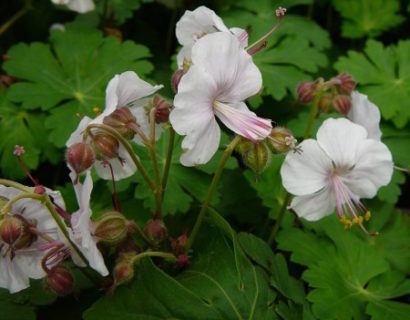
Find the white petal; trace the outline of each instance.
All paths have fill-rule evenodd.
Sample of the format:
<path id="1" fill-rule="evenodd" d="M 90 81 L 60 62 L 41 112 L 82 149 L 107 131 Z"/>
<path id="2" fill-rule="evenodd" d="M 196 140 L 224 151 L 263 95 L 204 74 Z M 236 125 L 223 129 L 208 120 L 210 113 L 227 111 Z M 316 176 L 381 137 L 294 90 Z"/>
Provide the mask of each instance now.
<path id="1" fill-rule="evenodd" d="M 388 148 L 384 144 L 379 141 L 369 139 L 362 143 L 361 147 L 357 155 L 357 162 L 352 170 L 346 175 L 341 177 L 343 182 L 346 184 L 353 193 L 360 197 L 369 198 L 373 198 L 376 194 L 379 188 L 386 185 L 390 182 L 393 172 L 393 165 L 392 156 Z"/>
<path id="2" fill-rule="evenodd" d="M 247 31 L 241 28 L 239 28 L 233 27 L 235 28 L 230 28 L 229 30 L 232 34 L 236 36 L 240 43 L 242 48 L 246 48 L 248 45 L 248 36 L 249 38 Z"/>
<path id="3" fill-rule="evenodd" d="M 118 154 L 122 161 L 117 158 L 108 159 L 107 161 L 111 164 L 114 173 L 114 177 L 116 181 L 129 177 L 135 173 L 137 169 L 134 163 L 129 155 L 122 145 L 120 145 L 118 150 Z M 96 161 L 94 164 L 97 174 L 103 179 L 108 180 L 112 179 L 110 170 L 108 166 L 106 168 L 101 161 Z"/>
<path id="4" fill-rule="evenodd" d="M 355 164 L 362 145 L 367 137 L 367 131 L 361 126 L 355 124 L 349 120 L 342 118 L 337 119 L 328 119 L 322 124 L 317 133 L 317 141 L 321 147 L 335 163 L 338 168 L 350 168 Z"/>
<path id="5" fill-rule="evenodd" d="M 11 293 L 15 293 L 25 289 L 29 287 L 29 279 L 27 275 L 25 275 L 21 269 L 7 257 L 3 257 L 3 253 L 0 259 L 0 287 L 8 289 Z"/>
<path id="6" fill-rule="evenodd" d="M 301 153 L 289 152 L 286 157 L 280 171 L 283 185 L 288 192 L 295 195 L 302 196 L 308 195 L 316 192 L 326 187 L 329 183 L 329 174 L 333 169 L 331 161 L 316 141 L 312 139 L 309 139 L 304 141 L 299 145 L 302 151 Z"/>
<path id="7" fill-rule="evenodd" d="M 119 84 L 120 75 L 115 75 L 109 82 L 106 89 L 105 106 L 105 108 L 103 112 L 104 116 L 106 116 L 110 114 L 114 111 L 115 111 L 118 105 L 118 102 L 119 98 L 117 93 L 117 89 Z"/>
<path id="8" fill-rule="evenodd" d="M 71 10 L 81 13 L 86 13 L 86 12 L 94 10 L 95 7 L 93 1 L 91 0 L 71 0 L 67 5 L 67 7 Z"/>
<path id="9" fill-rule="evenodd" d="M 334 210 L 336 206 L 336 200 L 335 195 L 331 187 L 327 187 L 311 195 L 302 196 L 298 196 L 293 199 L 290 206 L 297 214 L 300 217 L 302 217 L 309 221 L 315 221 L 320 219 L 326 216 L 331 214 Z"/>
<path id="10" fill-rule="evenodd" d="M 151 127 L 149 114 L 146 112 L 145 108 L 149 103 L 151 99 L 143 99 L 134 104 L 130 109 L 131 112 L 136 119 L 136 122 L 147 138 L 150 138 L 150 134 Z M 155 124 L 155 141 L 159 140 L 160 136 L 164 130 L 164 124 Z M 143 140 L 141 139 L 140 135 L 136 134 L 132 140 L 139 145 L 144 146 Z"/>
<path id="11" fill-rule="evenodd" d="M 260 72 L 254 63 L 251 56 L 242 48 L 240 43 L 236 37 L 230 33 L 220 32 L 205 36 L 196 42 L 192 49 L 192 61 L 194 65 L 200 66 L 203 70 L 211 75 L 215 82 L 218 88 L 218 100 L 222 102 L 234 102 L 241 101 L 259 92 L 262 85 L 262 77 Z"/>
<path id="12" fill-rule="evenodd" d="M 210 119 L 215 117 L 214 116 L 212 104 L 217 90 L 216 85 L 212 78 L 200 68 L 192 65 L 188 72 L 182 78 L 178 88 L 178 92 L 174 99 L 174 108 L 170 114 L 170 121 L 175 131 L 181 135 L 185 135 L 192 131 L 202 128 L 204 123 L 209 123 Z"/>
<path id="13" fill-rule="evenodd" d="M 178 53 L 176 58 L 179 69 L 182 69 L 184 65 L 184 60 L 189 61 L 191 61 L 191 57 L 192 45 L 185 45 L 187 46 L 183 46 Z"/>
<path id="14" fill-rule="evenodd" d="M 136 100 L 150 95 L 154 93 L 163 87 L 163 85 L 157 85 L 153 86 L 145 81 L 139 78 L 135 72 L 131 71 L 126 71 L 119 76 L 119 82 L 116 91 L 118 98 L 118 107 L 122 107 Z"/>
<path id="15" fill-rule="evenodd" d="M 209 122 L 205 124 L 202 128 L 197 128 L 198 130 L 193 131 L 188 134 L 184 139 L 182 143 L 182 148 L 184 151 L 180 159 L 181 163 L 185 166 L 193 166 L 206 163 L 210 160 L 217 150 L 219 146 L 220 140 L 220 129 L 215 119 L 211 118 Z"/>
<path id="16" fill-rule="evenodd" d="M 348 118 L 355 123 L 365 127 L 368 133 L 368 138 L 376 140 L 380 140 L 382 133 L 379 126 L 381 115 L 378 107 L 370 101 L 368 99 L 367 95 L 362 94 L 356 91 L 354 91 L 351 96 L 352 98 L 352 105 L 348 114 L 347 115 Z"/>
<path id="17" fill-rule="evenodd" d="M 15 259 L 14 257 L 15 262 L 13 261 L 26 276 L 33 279 L 39 279 L 44 278 L 46 274 L 42 268 L 41 263 L 43 257 L 45 253 L 37 251 L 31 252 L 25 252 L 21 254 L 16 254 Z"/>
<path id="18" fill-rule="evenodd" d="M 204 6 L 201 6 L 196 9 L 192 11 L 187 10 L 177 23 L 176 26 L 176 36 L 180 44 L 184 46 L 187 45 L 191 45 L 199 38 L 206 34 L 222 31 L 224 32 L 228 31 L 221 18 L 212 10 Z"/>
<path id="19" fill-rule="evenodd" d="M 78 126 L 74 132 L 72 133 L 66 143 L 67 148 L 68 147 L 76 143 L 82 142 L 82 136 L 86 128 L 90 123 L 92 120 L 92 119 L 86 116 L 82 118 Z"/>

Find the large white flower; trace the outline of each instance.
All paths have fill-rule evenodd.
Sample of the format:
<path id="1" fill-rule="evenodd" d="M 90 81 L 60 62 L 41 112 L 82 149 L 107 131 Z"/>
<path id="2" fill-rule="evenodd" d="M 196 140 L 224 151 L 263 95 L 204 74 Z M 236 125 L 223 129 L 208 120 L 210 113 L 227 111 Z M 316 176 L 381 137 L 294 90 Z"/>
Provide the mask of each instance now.
<path id="1" fill-rule="evenodd" d="M 17 292 L 29 287 L 29 278 L 36 279 L 42 278 L 46 275 L 41 265 L 41 261 L 47 252 L 39 249 L 48 243 L 40 237 L 36 237 L 36 239 L 27 247 L 19 249 L 14 249 L 0 239 L 0 287 L 8 289 L 12 293 Z M 11 216 L 18 215 L 28 221 L 35 222 L 36 229 L 54 239 L 58 240 L 58 228 L 48 210 L 38 201 L 29 198 L 22 199 L 13 204 L 9 213 Z M 17 189 L 0 185 L 0 197 L 10 200 L 24 192 Z M 47 194 L 53 197 L 55 203 L 61 207 L 65 208 L 64 202 L 59 192 L 46 189 Z"/>
<path id="2" fill-rule="evenodd" d="M 228 33 L 219 32 L 207 35 L 197 41 L 192 50 L 192 65 L 179 84 L 178 92 L 174 100 L 174 108 L 170 115 L 170 121 L 177 134 L 186 135 L 182 143 L 182 147 L 185 151 L 181 158 L 181 163 L 186 166 L 191 166 L 208 162 L 218 148 L 220 140 L 220 129 L 215 117 L 216 116 L 232 131 L 253 141 L 261 140 L 267 137 L 271 130 L 271 120 L 260 118 L 250 111 L 243 100 L 258 93 L 262 85 L 262 79 L 261 74 L 249 55 L 241 46 L 236 37 Z"/>
<path id="3" fill-rule="evenodd" d="M 187 10 L 177 23 L 176 26 L 176 36 L 179 42 L 183 47 L 178 54 L 177 57 L 178 66 L 182 69 L 184 60 L 191 60 L 191 53 L 192 47 L 195 43 L 198 40 L 205 35 L 217 32 L 228 32 L 237 36 L 240 42 L 242 47 L 246 47 L 248 43 L 248 35 L 246 31 L 240 28 L 234 28 L 228 29 L 225 25 L 220 17 L 212 10 L 204 6 L 201 6 L 192 11 Z"/>
<path id="4" fill-rule="evenodd" d="M 86 13 L 86 12 L 94 10 L 95 6 L 93 2 L 93 0 L 53 0 L 51 1 L 55 4 L 62 5 L 66 5 L 70 10 L 75 11 L 81 13 Z"/>
<path id="5" fill-rule="evenodd" d="M 367 95 L 362 94 L 356 91 L 351 93 L 352 102 L 351 107 L 346 117 L 355 123 L 356 123 L 366 128 L 368 134 L 368 138 L 378 140 L 380 140 L 382 133 L 379 126 L 381 115 L 378 107 L 368 99 Z"/>
<path id="6" fill-rule="evenodd" d="M 90 198 L 93 186 L 90 170 L 87 170 L 83 184 L 79 183 L 73 184 L 75 191 L 79 208 L 76 212 L 72 214 L 71 221 L 71 230 L 69 230 L 70 238 L 77 246 L 88 261 L 90 265 L 90 267 L 94 269 L 104 276 L 108 275 L 108 271 L 105 265 L 103 256 L 102 255 L 97 247 L 97 240 L 92 234 L 94 230 L 94 226 L 91 220 L 92 212 L 90 206 Z M 84 264 L 77 255 L 73 249 L 72 251 L 72 258 L 75 263 L 81 266 L 85 266 Z M 73 182 L 76 178 L 76 174 L 72 172 L 70 176 Z"/>
<path id="7" fill-rule="evenodd" d="M 104 111 L 94 119 L 88 117 L 84 117 L 79 124 L 77 128 L 71 135 L 66 144 L 67 147 L 79 142 L 84 141 L 82 135 L 84 131 L 89 124 L 102 124 L 105 117 L 109 115 L 117 109 L 122 107 L 127 106 L 136 119 L 136 122 L 145 135 L 149 136 L 150 128 L 149 116 L 145 109 L 149 102 L 147 97 L 163 87 L 162 85 L 157 85 L 153 86 L 138 77 L 136 73 L 131 71 L 127 71 L 111 79 L 106 90 L 106 98 Z M 123 147 L 120 145 L 118 152 L 119 157 L 108 160 L 113 168 L 114 174 L 114 179 L 119 180 L 130 176 L 136 171 L 136 167 Z M 111 174 L 109 169 L 100 161 L 96 161 L 95 166 L 97 172 L 100 177 L 104 179 L 111 179 Z M 155 139 L 159 139 L 162 129 L 162 125 L 156 125 Z M 143 143 L 139 135 L 135 134 L 134 141 L 142 146 Z"/>
<path id="8" fill-rule="evenodd" d="M 343 119 L 329 119 L 324 122 L 317 132 L 317 140 L 310 139 L 303 141 L 300 145 L 303 153 L 288 153 L 281 169 L 281 175 L 284 186 L 288 192 L 296 196 L 291 203 L 290 207 L 300 216 L 308 220 L 314 221 L 332 213 L 336 206 L 339 217 L 344 221 L 351 218 L 362 226 L 360 215 L 368 213 L 359 198 L 371 198 L 375 196 L 379 187 L 389 184 L 393 170 L 393 165 L 391 153 L 383 143 L 369 138 L 365 128 L 350 121 Z"/>

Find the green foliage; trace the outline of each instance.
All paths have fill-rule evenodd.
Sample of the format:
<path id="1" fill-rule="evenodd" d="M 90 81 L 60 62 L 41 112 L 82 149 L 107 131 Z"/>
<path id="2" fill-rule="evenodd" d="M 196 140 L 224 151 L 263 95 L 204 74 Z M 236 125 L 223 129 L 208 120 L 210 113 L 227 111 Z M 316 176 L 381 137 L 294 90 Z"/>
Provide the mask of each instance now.
<path id="1" fill-rule="evenodd" d="M 268 40 L 268 44 L 266 48 L 254 55 L 254 60 L 260 69 L 264 80 L 264 94 L 270 95 L 277 100 L 282 100 L 289 92 L 295 96 L 297 84 L 312 77 L 308 74 L 317 72 L 319 68 L 327 66 L 327 59 L 322 51 L 330 46 L 330 41 L 328 33 L 315 23 L 305 17 L 289 14 L 293 11 L 289 9 L 280 26 Z M 257 40 L 269 31 L 277 21 L 274 10 L 279 6 L 281 2 L 273 3 L 269 0 L 259 1 L 256 7 L 254 3 L 244 0 L 234 2 L 233 6 L 220 13 L 229 27 L 240 27 L 244 29 L 250 28 L 251 32 L 249 44 Z M 295 3 L 305 3 L 308 1 L 297 1 Z M 284 6 L 288 8 L 287 4 L 283 2 Z"/>
<path id="2" fill-rule="evenodd" d="M 21 43 L 14 46 L 7 52 L 10 58 L 3 66 L 8 73 L 23 80 L 13 85 L 8 91 L 8 98 L 15 102 L 21 102 L 25 109 L 35 109 L 40 108 L 51 113 L 45 121 L 47 127 L 51 129 L 49 138 L 57 147 L 62 147 L 70 135 L 78 125 L 79 120 L 77 115 L 94 117 L 93 107 L 104 108 L 104 90 L 109 80 L 116 74 L 129 70 L 135 70 L 140 76 L 144 76 L 152 70 L 152 65 L 144 59 L 150 56 L 148 48 L 130 41 L 120 42 L 114 37 L 103 38 L 101 32 L 81 22 L 66 24 L 66 31 L 52 30 L 50 38 L 51 45 L 36 42 L 29 45 Z"/>
<path id="3" fill-rule="evenodd" d="M 383 47 L 383 44 L 374 40 L 368 40 L 363 53 L 354 51 L 349 51 L 347 57 L 340 57 L 334 67 L 340 72 L 345 71 L 353 75 L 360 85 L 359 90 L 364 93 L 368 94 L 370 100 L 380 108 L 383 118 L 387 120 L 392 120 L 397 128 L 404 128 L 410 117 L 410 110 L 408 103 L 410 96 L 410 67 L 408 55 L 410 51 L 410 41 L 399 41 L 396 46 Z"/>
<path id="4" fill-rule="evenodd" d="M 341 1 L 333 0 L 333 4 L 336 10 L 341 14 L 344 19 L 342 26 L 342 36 L 348 38 L 374 37 L 391 28 L 403 23 L 404 17 L 396 13 L 400 10 L 400 2 L 396 0 L 385 1 L 381 0 L 374 0 L 370 1 L 362 0 L 347 0 Z"/>
<path id="5" fill-rule="evenodd" d="M 122 24 L 128 19 L 132 17 L 134 11 L 138 10 L 143 3 L 148 3 L 154 0 L 108 0 L 106 1 L 99 1 L 97 4 L 97 10 L 101 15 L 111 19 L 115 20 L 117 24 Z"/>
<path id="6" fill-rule="evenodd" d="M 291 229 L 284 230 L 278 235 L 279 248 L 292 252 L 291 260 L 309 267 L 303 274 L 303 278 L 313 289 L 308 295 L 307 299 L 313 303 L 313 313 L 320 318 L 351 319 L 365 319 L 364 314 L 368 313 L 375 319 L 406 319 L 410 311 L 409 306 L 403 303 L 390 300 L 408 294 L 410 290 L 410 281 L 405 279 L 405 274 L 396 269 L 396 264 L 388 257 L 402 254 L 405 249 L 407 252 L 400 262 L 401 269 L 410 267 L 410 261 L 408 251 L 409 229 L 404 230 L 400 225 L 409 219 L 397 213 L 385 220 L 386 224 L 380 229 L 381 236 L 386 233 L 384 237 L 366 238 L 361 234 L 351 231 L 345 231 L 334 215 L 312 225 L 314 232 Z M 386 237 L 393 238 L 391 232 L 396 232 L 397 242 L 391 246 L 385 243 Z"/>
<path id="7" fill-rule="evenodd" d="M 129 287 L 125 286 L 119 287 L 113 297 L 105 297 L 96 302 L 84 315 L 85 320 L 118 318 L 125 319 L 159 319 L 170 318 L 207 320 L 216 319 L 277 319 L 270 305 L 275 300 L 275 293 L 268 285 L 265 273 L 262 269 L 252 264 L 246 257 L 242 250 L 232 252 L 231 243 L 216 229 L 207 229 L 206 237 L 197 240 L 200 245 L 195 247 L 197 253 L 191 266 L 173 278 L 157 267 L 148 260 L 143 260 L 137 268 L 135 277 Z"/>

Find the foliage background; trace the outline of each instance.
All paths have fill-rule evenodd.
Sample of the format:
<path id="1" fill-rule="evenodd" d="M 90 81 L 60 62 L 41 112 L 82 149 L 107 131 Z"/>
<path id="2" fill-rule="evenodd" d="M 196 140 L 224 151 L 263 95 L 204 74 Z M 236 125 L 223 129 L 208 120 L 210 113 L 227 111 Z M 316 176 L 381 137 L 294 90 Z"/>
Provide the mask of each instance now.
<path id="1" fill-rule="evenodd" d="M 65 140 L 78 123 L 77 114 L 94 116 L 93 107 L 103 107 L 105 85 L 113 75 L 131 69 L 149 81 L 166 85 L 160 93 L 171 100 L 170 78 L 176 68 L 175 55 L 178 45 L 175 38 L 175 24 L 184 11 L 203 4 L 215 10 L 229 27 L 251 28 L 251 41 L 264 34 L 275 23 L 274 10 L 280 5 L 288 9 L 282 25 L 269 40 L 267 48 L 253 58 L 263 73 L 264 92 L 248 102 L 258 113 L 290 128 L 298 138 L 302 136 L 310 108 L 295 103 L 296 86 L 301 81 L 319 77 L 329 78 L 346 70 L 358 81 L 358 89 L 379 106 L 382 114 L 383 141 L 390 147 L 396 165 L 410 168 L 410 106 L 410 41 L 408 37 L 410 2 L 397 0 L 317 0 L 235 0 L 206 1 L 160 0 L 108 0 L 108 10 L 97 0 L 97 12 L 81 15 L 56 7 L 48 0 L 35 0 L 28 12 L 0 37 L 0 53 L 3 57 L 1 74 L 11 76 L 15 84 L 8 86 L 3 76 L 0 83 L 0 170 L 3 177 L 27 182 L 12 153 L 15 143 L 26 147 L 25 162 L 44 185 L 62 190 L 69 210 L 75 210 L 76 206 L 63 157 Z M 304 223 L 287 213 L 273 251 L 260 239 L 266 239 L 285 197 L 278 172 L 284 157 L 276 156 L 269 167 L 258 179 L 236 159 L 230 160 L 212 205 L 219 214 L 211 215 L 209 225 L 194 249 L 193 266 L 170 277 L 147 260 L 138 267 L 135 280 L 127 287 L 119 288 L 113 297 L 106 297 L 78 274 L 76 295 L 57 299 L 43 290 L 41 282 L 33 282 L 32 288 L 12 296 L 0 290 L 0 313 L 8 319 L 50 319 L 58 312 L 62 319 L 94 319 L 161 319 L 174 317 L 180 319 L 408 319 L 410 309 L 407 305 L 410 283 L 407 277 L 410 269 L 408 215 L 409 211 L 408 182 L 406 175 L 396 170 L 389 186 L 382 188 L 375 199 L 366 202 L 373 214 L 370 229 L 382 233 L 378 238 L 367 238 L 357 230 L 344 231 L 336 217 L 332 216 L 318 223 Z M 165 202 L 166 221 L 172 235 L 177 235 L 192 225 L 216 167 L 220 153 L 208 164 L 194 170 L 182 167 L 178 162 L 180 151 L 177 147 L 174 155 Z M 125 214 L 140 223 L 146 221 L 155 203 L 137 176 L 120 183 L 120 198 Z M 96 217 L 111 205 L 105 196 L 111 185 L 99 180 L 93 194 L 93 210 Z M 0 1 L 0 21 L 5 22 L 24 5 L 24 1 Z M 157 147 L 158 159 L 164 159 L 168 136 L 164 135 Z M 66 32 L 48 31 L 53 22 L 65 24 Z M 322 114 L 315 123 L 312 137 L 323 120 L 335 114 Z M 123 42 L 112 36 L 113 30 L 120 31 Z M 143 162 L 145 150 L 136 148 Z M 221 146 L 230 141 L 227 134 Z"/>

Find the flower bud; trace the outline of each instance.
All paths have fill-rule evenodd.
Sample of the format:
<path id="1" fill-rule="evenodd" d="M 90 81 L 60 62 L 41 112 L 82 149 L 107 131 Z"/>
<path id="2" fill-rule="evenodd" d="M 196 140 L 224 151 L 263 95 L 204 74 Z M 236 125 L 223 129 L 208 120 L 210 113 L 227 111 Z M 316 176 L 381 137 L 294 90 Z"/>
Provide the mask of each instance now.
<path id="1" fill-rule="evenodd" d="M 110 159 L 118 156 L 118 154 L 119 142 L 113 137 L 109 135 L 101 133 L 97 133 L 99 134 L 95 134 L 92 138 L 92 146 L 94 150 L 97 159 L 102 160 L 106 158 Z"/>
<path id="2" fill-rule="evenodd" d="M 128 253 L 137 253 L 137 254 L 141 252 L 141 248 L 135 243 L 131 237 L 128 237 L 118 245 L 115 248 L 115 252 L 117 256 Z"/>
<path id="3" fill-rule="evenodd" d="M 55 294 L 59 296 L 65 296 L 71 293 L 73 289 L 73 281 L 74 283 L 73 277 L 69 269 L 62 265 L 58 265 L 49 270 L 44 280 L 45 287 L 49 290 Z"/>
<path id="4" fill-rule="evenodd" d="M 110 211 L 105 213 L 95 221 L 95 225 L 94 236 L 98 237 L 100 242 L 111 245 L 116 245 L 123 241 L 127 236 L 128 229 L 127 226 L 127 219 L 120 213 L 116 211 Z"/>
<path id="5" fill-rule="evenodd" d="M 348 95 L 350 95 L 355 88 L 356 87 L 356 83 L 354 79 L 348 74 L 346 73 L 342 73 L 335 78 L 335 85 L 339 92 Z"/>
<path id="6" fill-rule="evenodd" d="M 244 164 L 254 172 L 258 174 L 262 173 L 268 166 L 271 160 L 271 152 L 265 142 L 260 142 L 258 143 L 253 143 L 250 149 L 246 152 L 242 153 L 242 159 Z"/>
<path id="7" fill-rule="evenodd" d="M 171 108 L 171 104 L 169 102 L 162 98 L 158 95 L 156 95 L 153 99 L 153 105 L 155 112 L 155 119 L 156 123 L 161 123 L 168 122 L 170 112 Z"/>
<path id="8" fill-rule="evenodd" d="M 318 107 L 319 105 L 319 109 L 321 112 L 325 112 L 329 111 L 330 107 L 332 104 L 332 95 L 330 94 L 323 94 L 320 99 L 319 102 Z"/>
<path id="9" fill-rule="evenodd" d="M 117 130 L 125 139 L 129 140 L 133 139 L 135 133 L 129 126 L 130 123 L 136 123 L 136 118 L 132 114 L 128 107 L 123 107 L 118 109 L 117 109 L 109 115 L 104 118 L 103 123 Z"/>
<path id="10" fill-rule="evenodd" d="M 135 253 L 128 253 L 121 255 L 120 258 L 114 268 L 114 285 L 115 287 L 119 285 L 123 284 L 131 280 L 134 276 L 134 264 L 133 260 L 136 255 Z"/>
<path id="11" fill-rule="evenodd" d="M 351 102 L 348 96 L 344 95 L 337 95 L 333 100 L 333 106 L 336 111 L 342 114 L 347 115 L 347 114 L 349 111 L 351 106 Z"/>
<path id="12" fill-rule="evenodd" d="M 150 218 L 144 227 L 144 232 L 150 240 L 154 241 L 159 243 L 160 242 L 166 238 L 168 233 L 167 229 L 163 221 L 159 219 L 151 219 Z"/>
<path id="13" fill-rule="evenodd" d="M 177 257 L 177 264 L 181 267 L 183 267 L 189 264 L 190 262 L 188 256 L 186 254 L 182 254 Z"/>
<path id="14" fill-rule="evenodd" d="M 173 75 L 171 81 L 171 86 L 175 93 L 179 92 L 178 91 L 178 86 L 182 78 L 185 73 L 183 69 L 178 69 Z"/>
<path id="15" fill-rule="evenodd" d="M 300 83 L 297 89 L 297 94 L 298 100 L 302 103 L 310 103 L 313 99 L 315 95 L 317 84 L 314 82 L 309 81 L 305 81 L 301 83 Z"/>
<path id="16" fill-rule="evenodd" d="M 272 129 L 272 130 L 268 140 L 267 141 L 268 145 L 270 149 L 273 153 L 285 153 L 292 149 L 294 149 L 296 143 L 296 139 L 293 137 L 292 133 L 289 129 L 282 127 L 276 127 Z"/>
<path id="17" fill-rule="evenodd" d="M 93 148 L 88 144 L 82 142 L 80 143 L 76 143 L 67 148 L 65 156 L 66 160 L 76 173 L 78 174 L 86 170 L 92 166 L 95 160 L 95 154 Z"/>
<path id="18" fill-rule="evenodd" d="M 35 222 L 30 223 L 22 217 L 18 215 L 14 215 L 10 217 L 6 217 L 1 223 L 0 226 L 0 237 L 3 241 L 11 246 L 15 249 L 20 249 L 29 247 L 36 239 L 36 235 L 31 232 L 29 228 L 35 227 Z"/>

